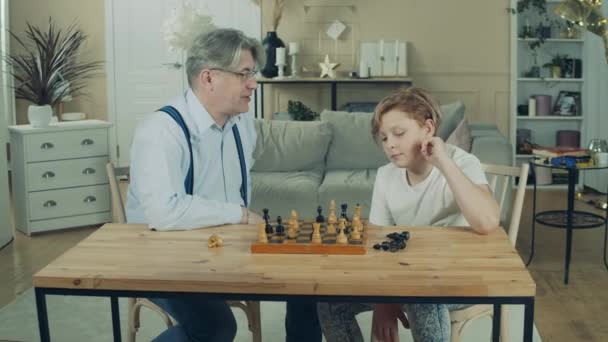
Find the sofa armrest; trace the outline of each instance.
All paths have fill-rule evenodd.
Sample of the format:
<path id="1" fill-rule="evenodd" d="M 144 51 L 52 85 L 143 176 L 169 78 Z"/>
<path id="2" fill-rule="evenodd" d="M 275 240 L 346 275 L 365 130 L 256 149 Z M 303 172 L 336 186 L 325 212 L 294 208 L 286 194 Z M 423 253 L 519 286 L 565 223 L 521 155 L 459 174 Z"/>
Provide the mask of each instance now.
<path id="1" fill-rule="evenodd" d="M 480 136 L 474 137 L 472 142 L 471 153 L 477 157 L 482 163 L 502 165 L 512 165 L 512 146 L 504 136 L 500 137 L 501 136 L 490 135 L 492 136 Z"/>

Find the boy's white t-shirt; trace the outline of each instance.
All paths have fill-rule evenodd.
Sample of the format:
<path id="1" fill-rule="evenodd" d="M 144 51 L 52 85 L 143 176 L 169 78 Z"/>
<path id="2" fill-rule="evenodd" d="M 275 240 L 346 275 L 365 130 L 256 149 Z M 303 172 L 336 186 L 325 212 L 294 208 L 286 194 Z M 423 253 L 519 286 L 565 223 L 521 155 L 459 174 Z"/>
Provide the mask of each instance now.
<path id="1" fill-rule="evenodd" d="M 374 187 L 369 219 L 370 223 L 385 226 L 395 225 L 408 226 L 470 226 L 462 214 L 446 179 L 435 166 L 427 178 L 412 187 L 408 182 L 406 176 L 406 169 L 397 167 L 394 163 L 390 163 L 379 168 L 377 173 Z M 453 145 L 446 144 L 447 153 L 468 178 L 475 184 L 488 184 L 480 162 L 478 158 Z"/>

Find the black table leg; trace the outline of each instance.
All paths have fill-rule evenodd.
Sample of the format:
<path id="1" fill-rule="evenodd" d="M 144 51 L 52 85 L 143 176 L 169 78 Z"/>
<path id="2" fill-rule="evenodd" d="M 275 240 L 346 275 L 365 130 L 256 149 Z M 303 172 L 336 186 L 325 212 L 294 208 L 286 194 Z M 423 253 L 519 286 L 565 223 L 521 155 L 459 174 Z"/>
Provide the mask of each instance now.
<path id="1" fill-rule="evenodd" d="M 111 306 L 112 322 L 113 332 L 114 342 L 121 342 L 121 334 L 120 319 L 118 301 L 118 297 L 112 295 L 111 300 Z"/>
<path id="2" fill-rule="evenodd" d="M 501 305 L 499 304 L 493 304 L 493 315 L 492 336 L 492 341 L 495 342 L 499 342 L 500 340 L 500 332 L 501 310 Z"/>
<path id="3" fill-rule="evenodd" d="M 526 268 L 530 264 L 534 256 L 535 244 L 535 230 L 536 216 L 535 218 L 536 212 L 536 203 L 537 187 L 535 169 L 534 162 L 530 163 L 531 168 L 532 176 L 534 180 L 533 185 L 533 200 L 532 217 L 531 240 L 530 256 L 526 263 L 525 262 Z M 527 178 L 525 181 L 527 182 Z"/>
<path id="4" fill-rule="evenodd" d="M 568 284 L 569 274 L 569 268 L 571 256 L 572 241 L 573 235 L 573 219 L 575 188 L 576 175 L 577 171 L 575 168 L 568 168 L 568 180 L 567 217 L 566 240 L 565 265 L 564 284 Z"/>
<path id="5" fill-rule="evenodd" d="M 523 342 L 532 342 L 533 336 L 534 313 L 534 298 L 530 298 L 527 304 L 525 304 L 524 319 L 524 331 Z"/>
<path id="6" fill-rule="evenodd" d="M 331 110 L 335 111 L 336 109 L 337 111 L 337 84 L 336 82 L 332 82 L 331 85 Z"/>
<path id="7" fill-rule="evenodd" d="M 50 342 L 50 336 L 48 318 L 46 303 L 46 296 L 44 292 L 40 288 L 35 288 L 35 292 L 37 311 L 38 320 L 40 337 L 40 342 Z"/>

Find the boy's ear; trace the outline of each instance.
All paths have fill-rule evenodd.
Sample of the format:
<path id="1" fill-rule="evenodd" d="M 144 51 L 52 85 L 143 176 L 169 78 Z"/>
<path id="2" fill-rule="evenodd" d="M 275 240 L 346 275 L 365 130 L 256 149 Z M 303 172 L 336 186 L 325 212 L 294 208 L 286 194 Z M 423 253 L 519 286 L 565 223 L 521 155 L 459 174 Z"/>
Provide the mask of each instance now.
<path id="1" fill-rule="evenodd" d="M 428 132 L 431 136 L 434 136 L 436 131 L 436 125 L 434 120 L 430 119 L 426 119 L 424 125 Z"/>

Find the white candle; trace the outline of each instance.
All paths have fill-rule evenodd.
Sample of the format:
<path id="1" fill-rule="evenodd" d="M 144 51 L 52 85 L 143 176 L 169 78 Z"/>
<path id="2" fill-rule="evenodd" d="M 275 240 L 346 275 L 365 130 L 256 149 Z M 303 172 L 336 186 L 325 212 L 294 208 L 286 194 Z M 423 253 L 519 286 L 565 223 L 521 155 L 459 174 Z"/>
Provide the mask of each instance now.
<path id="1" fill-rule="evenodd" d="M 276 65 L 285 65 L 285 50 L 287 50 L 283 47 L 278 47 L 280 48 L 276 48 Z"/>
<path id="2" fill-rule="evenodd" d="M 384 40 L 382 40 L 384 39 L 380 40 L 379 47 L 379 56 L 382 57 L 384 56 Z"/>
<path id="3" fill-rule="evenodd" d="M 359 71 L 359 77 L 364 78 L 368 78 L 369 76 L 369 69 L 366 61 L 365 60 L 361 60 L 360 62 Z"/>
<path id="4" fill-rule="evenodd" d="M 289 45 L 289 54 L 292 55 L 299 53 L 299 44 L 296 42 L 290 42 Z"/>

